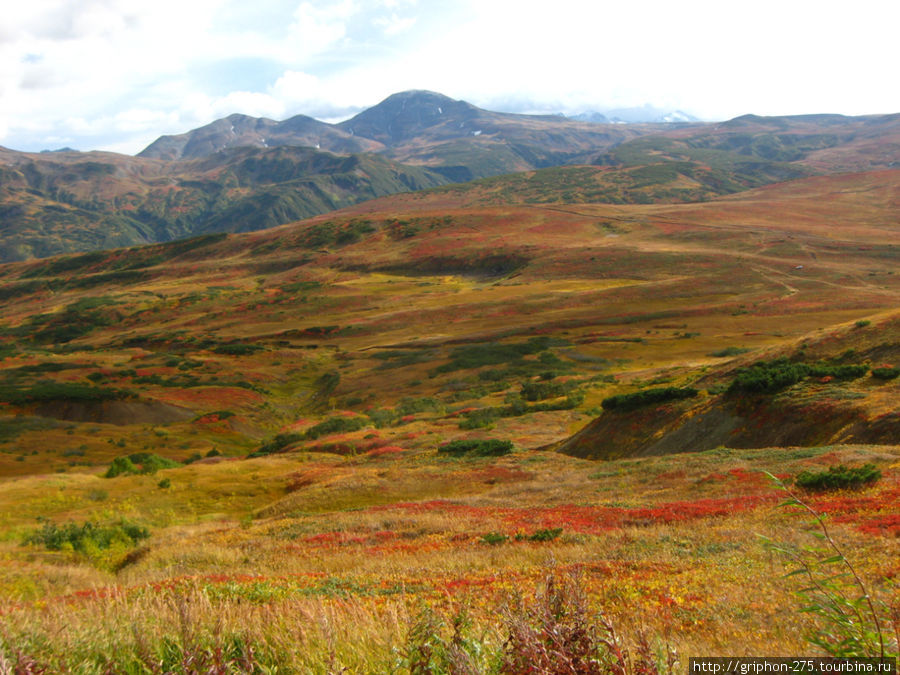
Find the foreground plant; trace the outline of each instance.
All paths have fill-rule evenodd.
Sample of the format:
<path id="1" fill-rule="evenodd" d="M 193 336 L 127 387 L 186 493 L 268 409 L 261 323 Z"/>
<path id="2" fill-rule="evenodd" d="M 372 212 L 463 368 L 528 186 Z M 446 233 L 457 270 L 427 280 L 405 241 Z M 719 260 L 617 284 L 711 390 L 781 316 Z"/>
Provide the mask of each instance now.
<path id="1" fill-rule="evenodd" d="M 564 675 L 654 675 L 673 672 L 677 661 L 674 651 L 667 645 L 657 651 L 642 631 L 629 642 L 619 635 L 609 617 L 590 609 L 586 593 L 577 573 L 550 572 L 534 597 L 526 598 L 518 593 L 509 598 L 497 613 L 498 623 L 490 634 L 494 644 L 483 635 L 476 637 L 466 613 L 460 610 L 448 621 L 428 606 L 422 610 L 410 629 L 400 665 L 412 675 Z"/>
<path id="2" fill-rule="evenodd" d="M 883 658 L 897 655 L 900 638 L 900 606 L 873 596 L 869 587 L 833 536 L 827 524 L 827 514 L 820 513 L 798 497 L 775 476 L 768 474 L 776 486 L 787 493 L 789 497 L 781 506 L 798 508 L 810 515 L 815 529 L 812 534 L 822 543 L 816 546 L 793 547 L 774 543 L 766 538 L 767 547 L 788 557 L 797 565 L 787 576 L 804 575 L 810 584 L 795 592 L 803 604 L 801 611 L 813 614 L 821 619 L 819 628 L 806 636 L 808 641 L 835 657 L 874 657 Z"/>

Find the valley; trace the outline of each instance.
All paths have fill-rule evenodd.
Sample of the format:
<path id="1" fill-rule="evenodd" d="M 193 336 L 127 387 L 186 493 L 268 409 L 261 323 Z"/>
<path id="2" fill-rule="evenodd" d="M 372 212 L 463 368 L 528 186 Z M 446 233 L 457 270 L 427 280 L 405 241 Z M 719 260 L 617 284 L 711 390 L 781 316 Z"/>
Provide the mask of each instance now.
<path id="1" fill-rule="evenodd" d="M 549 648 L 539 627 L 616 645 L 604 667 L 679 671 L 690 656 L 828 653 L 843 638 L 828 612 L 802 612 L 805 603 L 860 595 L 854 581 L 841 576 L 802 594 L 810 578 L 783 575 L 803 563 L 816 583 L 847 560 L 871 592 L 886 652 L 896 655 L 900 520 L 900 267 L 900 170 L 892 168 L 893 118 L 884 118 L 883 154 L 871 153 L 868 122 L 856 119 L 852 136 L 804 141 L 801 156 L 775 154 L 748 168 L 734 138 L 711 151 L 731 122 L 697 141 L 695 125 L 602 148 L 617 161 L 538 166 L 458 184 L 423 161 L 426 147 L 352 162 L 375 162 L 415 192 L 373 187 L 368 200 L 331 201 L 327 213 L 296 213 L 274 226 L 177 233 L 201 236 L 141 245 L 123 241 L 64 256 L 9 260 L 0 271 L 0 658 L 32 672 L 281 672 L 515 672 L 518 655 L 543 647 L 560 659 L 585 658 L 576 639 Z M 282 153 L 287 174 L 300 154 L 314 162 L 351 162 L 287 146 L 267 150 L 240 148 L 179 163 L 272 162 Z M 806 487 L 801 476 L 842 465 L 877 470 L 878 478 L 825 490 Z M 847 120 L 779 121 L 782 151 L 790 136 Z M 838 558 L 808 511 L 781 505 L 790 495 L 827 518 Z M 878 650 L 870 612 L 863 615 L 855 650 Z M 769 134 L 772 119 L 737 119 L 741 133 Z M 142 158 L 162 182 L 167 159 Z M 242 183 L 230 188 L 255 204 L 259 194 Z M 169 152 L 189 147 L 168 139 Z"/>

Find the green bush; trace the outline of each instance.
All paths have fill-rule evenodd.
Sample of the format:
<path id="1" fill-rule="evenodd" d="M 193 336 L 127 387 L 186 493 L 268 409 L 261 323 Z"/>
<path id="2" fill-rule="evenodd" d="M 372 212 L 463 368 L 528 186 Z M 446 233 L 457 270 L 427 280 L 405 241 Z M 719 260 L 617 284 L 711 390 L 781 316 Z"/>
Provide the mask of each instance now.
<path id="1" fill-rule="evenodd" d="M 41 545 L 50 550 L 61 550 L 65 547 L 71 547 L 74 551 L 85 552 L 88 548 L 107 549 L 117 542 L 132 545 L 150 536 L 149 531 L 145 528 L 125 520 L 105 526 L 89 521 L 82 524 L 70 523 L 59 525 L 47 522 L 40 530 L 34 531 L 25 537 L 25 543 Z"/>
<path id="2" fill-rule="evenodd" d="M 97 387 L 74 383 L 58 382 L 43 380 L 28 387 L 22 388 L 11 385 L 0 386 L 0 401 L 15 405 L 53 401 L 68 401 L 93 402 L 126 398 L 132 395 L 127 392 L 114 389 Z"/>
<path id="3" fill-rule="evenodd" d="M 373 425 L 377 428 L 382 428 L 392 426 L 397 420 L 399 416 L 393 409 L 377 409 L 366 412 Z"/>
<path id="4" fill-rule="evenodd" d="M 357 242 L 366 234 L 374 232 L 375 228 L 366 220 L 354 220 L 344 223 L 337 223 L 330 221 L 313 225 L 307 228 L 304 233 L 304 246 L 308 248 L 319 248 L 336 245 L 342 246 Z"/>
<path id="5" fill-rule="evenodd" d="M 279 434 L 264 443 L 255 451 L 248 456 L 252 458 L 276 453 L 293 444 L 303 440 L 304 436 L 302 434 L 293 432 Z"/>
<path id="6" fill-rule="evenodd" d="M 317 424 L 302 433 L 295 432 L 281 433 L 267 441 L 247 457 L 260 457 L 280 452 L 289 446 L 304 440 L 313 440 L 326 435 L 354 431 L 367 426 L 367 422 L 364 418 L 352 417 L 334 417 Z"/>
<path id="7" fill-rule="evenodd" d="M 498 408 L 481 408 L 466 413 L 460 421 L 458 425 L 460 429 L 468 430 L 486 428 L 490 427 L 499 416 L 497 412 Z"/>
<path id="8" fill-rule="evenodd" d="M 239 356 L 249 355 L 254 353 L 263 349 L 261 345 L 236 343 L 232 344 L 219 345 L 212 350 L 215 353 L 226 355 Z"/>
<path id="9" fill-rule="evenodd" d="M 182 466 L 180 462 L 160 456 L 151 452 L 136 452 L 128 455 L 128 460 L 135 464 L 139 464 L 141 467 L 140 472 L 146 474 L 155 473 L 161 469 L 174 469 L 175 467 Z"/>
<path id="10" fill-rule="evenodd" d="M 153 474 L 162 469 L 176 468 L 182 464 L 178 462 L 152 453 L 134 453 L 129 455 L 116 457 L 103 477 L 112 478 L 120 475 L 139 474 Z"/>
<path id="11" fill-rule="evenodd" d="M 431 397 L 426 397 L 416 398 L 406 397 L 401 400 L 396 409 L 398 415 L 403 416 L 423 412 L 443 412 L 444 408 L 443 404 L 439 401 Z"/>
<path id="12" fill-rule="evenodd" d="M 467 345 L 455 348 L 451 353 L 451 361 L 437 368 L 433 372 L 437 374 L 508 363 L 517 364 L 522 364 L 524 356 L 543 352 L 551 346 L 552 342 L 549 337 L 534 337 L 523 343 L 506 344 L 494 342 L 490 342 Z M 543 371 L 546 366 L 542 363 L 534 363 L 535 366 L 540 366 Z"/>
<path id="13" fill-rule="evenodd" d="M 121 319 L 121 315 L 114 309 L 108 308 L 117 302 L 105 297 L 93 297 L 80 300 L 67 306 L 63 311 L 36 315 L 31 317 L 27 326 L 30 331 L 30 340 L 39 343 L 66 343 L 88 334 L 96 328 L 115 325 Z"/>
<path id="14" fill-rule="evenodd" d="M 513 445 L 511 441 L 497 439 L 471 440 L 465 440 L 459 439 L 438 447 L 438 454 L 457 456 L 492 457 L 505 455 L 511 453 L 513 449 Z"/>
<path id="15" fill-rule="evenodd" d="M 312 440 L 326 435 L 356 431 L 366 426 L 367 424 L 366 420 L 358 417 L 334 417 L 317 424 L 305 431 L 303 435 L 305 439 Z"/>
<path id="16" fill-rule="evenodd" d="M 881 478 L 881 472 L 872 464 L 868 464 L 858 467 L 850 467 L 843 465 L 829 467 L 826 471 L 803 471 L 796 477 L 795 482 L 798 486 L 810 490 L 821 491 L 860 487 L 864 485 L 876 482 Z"/>
<path id="17" fill-rule="evenodd" d="M 565 400 L 545 403 L 539 403 L 534 405 L 528 406 L 526 412 L 550 411 L 555 410 L 568 410 L 576 408 L 584 402 L 584 393 L 580 391 L 573 391 L 566 395 Z"/>
<path id="18" fill-rule="evenodd" d="M 555 540 L 557 538 L 562 534 L 564 528 L 547 528 L 543 529 L 539 529 L 530 535 L 518 534 L 515 536 L 517 541 L 524 541 L 542 542 Z"/>
<path id="19" fill-rule="evenodd" d="M 372 357 L 383 361 L 377 368 L 380 370 L 405 367 L 434 360 L 438 354 L 435 349 L 406 349 L 400 350 L 395 350 L 379 352 L 372 354 Z"/>
<path id="20" fill-rule="evenodd" d="M 873 368 L 871 372 L 872 377 L 886 381 L 897 378 L 900 374 L 900 368 L 894 367 L 879 367 L 877 368 Z"/>
<path id="21" fill-rule="evenodd" d="M 800 363 L 795 363 L 783 358 L 768 362 L 759 362 L 739 371 L 737 375 L 728 388 L 728 393 L 742 392 L 755 393 L 774 393 L 800 382 L 808 374 L 807 365 Z"/>
<path id="22" fill-rule="evenodd" d="M 475 409 L 465 414 L 460 421 L 458 425 L 460 429 L 477 429 L 490 427 L 497 418 L 517 417 L 533 412 L 563 410 L 570 410 L 576 408 L 583 403 L 584 395 L 581 391 L 572 391 L 567 394 L 565 399 L 529 405 L 517 394 L 507 398 L 508 405 Z"/>
<path id="23" fill-rule="evenodd" d="M 869 370 L 868 366 L 851 364 L 843 365 L 819 364 L 812 364 L 808 366 L 808 374 L 813 377 L 830 377 L 841 380 L 850 380 L 859 378 L 867 374 Z"/>
<path id="24" fill-rule="evenodd" d="M 570 387 L 565 384 L 548 381 L 540 381 L 536 382 L 528 382 L 523 384 L 521 390 L 521 396 L 524 400 L 533 402 L 565 396 Z"/>
<path id="25" fill-rule="evenodd" d="M 687 388 L 666 387 L 649 389 L 627 394 L 621 394 L 606 398 L 601 403 L 602 409 L 607 410 L 628 411 L 647 405 L 696 397 L 699 393 L 697 389 Z"/>
<path id="26" fill-rule="evenodd" d="M 108 470 L 104 475 L 105 478 L 112 478 L 123 475 L 135 474 L 139 472 L 138 468 L 125 456 L 120 456 L 115 458 L 114 458 Z"/>
<path id="27" fill-rule="evenodd" d="M 808 364 L 800 362 L 792 362 L 785 358 L 781 358 L 768 362 L 759 362 L 740 370 L 728 388 L 728 393 L 742 392 L 755 393 L 775 393 L 799 382 L 808 376 L 819 377 L 829 377 L 842 380 L 856 379 L 868 373 L 868 366 L 848 363 L 843 365 L 824 363 Z"/>
<path id="28" fill-rule="evenodd" d="M 501 533 L 494 532 L 490 532 L 482 536 L 481 539 L 482 542 L 491 545 L 499 545 L 505 543 L 509 540 L 509 536 Z"/>

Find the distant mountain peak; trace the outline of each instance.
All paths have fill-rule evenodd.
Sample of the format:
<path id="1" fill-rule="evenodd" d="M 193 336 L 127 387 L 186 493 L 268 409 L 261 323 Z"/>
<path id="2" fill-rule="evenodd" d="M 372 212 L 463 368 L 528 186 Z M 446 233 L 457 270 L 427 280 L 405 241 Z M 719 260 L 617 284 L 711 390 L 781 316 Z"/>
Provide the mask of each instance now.
<path id="1" fill-rule="evenodd" d="M 374 139 L 387 145 L 393 145 L 413 138 L 423 130 L 436 126 L 451 123 L 461 124 L 479 114 L 479 109 L 464 101 L 458 101 L 439 93 L 425 90 L 410 90 L 391 95 L 376 105 L 341 123 L 337 126 L 351 134 Z"/>
<path id="2" fill-rule="evenodd" d="M 204 157 L 228 149 L 238 147 L 252 147 L 265 148 L 285 145 L 308 147 L 341 154 L 376 151 L 380 146 L 377 142 L 364 138 L 355 138 L 335 126 L 304 115 L 297 115 L 282 122 L 235 113 L 206 125 L 183 134 L 160 137 L 140 153 L 140 157 L 174 160 Z"/>
<path id="3" fill-rule="evenodd" d="M 455 100 L 441 93 L 428 90 L 418 89 L 414 89 L 395 93 L 384 99 L 381 103 L 386 103 L 391 101 L 412 100 L 427 102 L 433 101 L 438 102 L 453 102 Z"/>

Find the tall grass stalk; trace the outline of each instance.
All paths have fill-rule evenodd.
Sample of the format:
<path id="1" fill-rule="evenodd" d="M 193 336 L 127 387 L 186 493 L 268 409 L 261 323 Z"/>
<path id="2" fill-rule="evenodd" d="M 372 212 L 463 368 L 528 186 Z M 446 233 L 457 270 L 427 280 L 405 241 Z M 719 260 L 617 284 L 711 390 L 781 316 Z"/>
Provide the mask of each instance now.
<path id="1" fill-rule="evenodd" d="M 896 655 L 900 638 L 900 623 L 897 608 L 875 597 L 853 563 L 846 555 L 828 526 L 827 514 L 819 512 L 798 496 L 780 480 L 771 474 L 767 474 L 776 486 L 787 493 L 788 497 L 780 506 L 798 508 L 812 517 L 813 535 L 824 544 L 817 546 L 789 547 L 764 538 L 767 547 L 792 559 L 797 566 L 785 576 L 804 576 L 810 584 L 797 591 L 797 595 L 804 604 L 800 611 L 818 616 L 824 625 L 817 631 L 808 635 L 807 640 L 834 657 L 885 657 Z"/>

